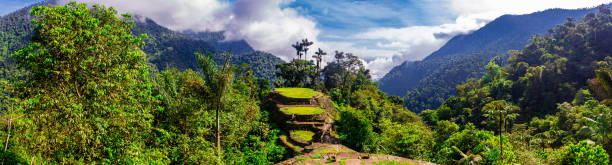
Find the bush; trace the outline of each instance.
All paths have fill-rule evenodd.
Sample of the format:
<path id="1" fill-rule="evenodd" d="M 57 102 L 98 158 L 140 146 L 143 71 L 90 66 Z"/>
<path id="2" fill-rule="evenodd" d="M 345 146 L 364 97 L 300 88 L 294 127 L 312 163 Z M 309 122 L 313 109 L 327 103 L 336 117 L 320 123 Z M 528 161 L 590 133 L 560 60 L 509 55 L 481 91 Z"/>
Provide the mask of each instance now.
<path id="1" fill-rule="evenodd" d="M 577 144 L 573 144 L 569 145 L 568 150 L 565 154 L 562 162 L 563 164 L 584 165 L 592 165 L 599 164 L 603 165 L 608 164 L 609 160 L 609 156 L 606 152 L 601 146 L 597 145 L 589 145 L 586 141 L 582 141 Z"/>
<path id="2" fill-rule="evenodd" d="M 368 119 L 361 113 L 352 108 L 348 107 L 340 111 L 340 119 L 335 122 L 337 126 L 337 130 L 340 135 L 340 139 L 349 147 L 356 150 L 361 151 L 367 150 L 367 146 L 372 145 L 373 141 L 375 135 L 372 125 Z"/>

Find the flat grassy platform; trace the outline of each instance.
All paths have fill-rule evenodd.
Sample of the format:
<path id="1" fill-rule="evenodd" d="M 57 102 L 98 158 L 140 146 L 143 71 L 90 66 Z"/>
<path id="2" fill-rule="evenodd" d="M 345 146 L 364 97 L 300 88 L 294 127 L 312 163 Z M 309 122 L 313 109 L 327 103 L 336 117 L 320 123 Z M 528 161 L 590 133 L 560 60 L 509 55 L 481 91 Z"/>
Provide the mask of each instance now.
<path id="1" fill-rule="evenodd" d="M 293 130 L 295 131 L 290 131 L 291 136 L 300 140 L 307 142 L 312 141 L 313 137 L 315 134 L 315 133 L 311 131 L 299 130 Z"/>
<path id="2" fill-rule="evenodd" d="M 297 145 L 295 145 L 289 142 L 288 137 L 285 135 L 280 135 L 279 137 L 282 142 L 289 147 L 293 149 L 295 150 L 293 151 L 300 152 L 304 150 L 301 146 Z"/>
<path id="3" fill-rule="evenodd" d="M 317 115 L 322 113 L 326 110 L 316 107 L 285 107 L 280 109 L 280 111 L 284 113 L 289 115 L 293 114 L 298 115 Z"/>
<path id="4" fill-rule="evenodd" d="M 319 154 L 336 153 L 357 153 L 357 152 L 345 146 L 341 145 L 334 145 L 328 144 L 330 145 L 325 145 L 312 151 L 312 153 Z"/>
<path id="5" fill-rule="evenodd" d="M 306 99 L 311 98 L 318 95 L 319 93 L 309 88 L 276 88 L 275 91 L 284 96 L 290 98 L 295 98 Z"/>

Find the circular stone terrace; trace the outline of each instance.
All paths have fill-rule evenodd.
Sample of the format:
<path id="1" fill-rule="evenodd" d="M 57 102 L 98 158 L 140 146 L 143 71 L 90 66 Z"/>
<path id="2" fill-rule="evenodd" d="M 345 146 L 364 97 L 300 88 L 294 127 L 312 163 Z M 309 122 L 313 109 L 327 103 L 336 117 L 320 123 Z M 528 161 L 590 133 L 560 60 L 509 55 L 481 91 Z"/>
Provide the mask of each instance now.
<path id="1" fill-rule="evenodd" d="M 292 150 L 296 157 L 277 163 L 281 165 L 289 165 L 302 164 L 306 165 L 325 164 L 335 164 L 339 165 L 346 164 L 411 164 L 434 164 L 428 162 L 413 160 L 395 156 L 377 154 L 359 153 L 341 144 L 333 128 L 333 117 L 336 111 L 328 97 L 321 93 L 308 88 L 276 88 L 273 92 L 275 93 L 269 100 L 276 104 L 277 109 L 283 117 L 276 119 L 283 124 L 284 130 L 279 137 L 280 141 L 285 145 Z"/>

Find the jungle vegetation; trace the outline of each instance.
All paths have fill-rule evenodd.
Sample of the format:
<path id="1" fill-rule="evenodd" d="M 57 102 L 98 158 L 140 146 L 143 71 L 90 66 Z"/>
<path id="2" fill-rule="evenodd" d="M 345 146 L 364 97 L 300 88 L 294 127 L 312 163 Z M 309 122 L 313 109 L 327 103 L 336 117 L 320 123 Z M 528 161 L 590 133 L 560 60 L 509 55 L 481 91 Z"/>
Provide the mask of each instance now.
<path id="1" fill-rule="evenodd" d="M 311 51 L 316 56 L 314 61 L 305 59 L 313 43 L 305 39 L 294 44 L 297 57 L 289 62 L 275 65 L 274 80 L 257 78 L 249 64 L 234 64 L 235 57 L 231 52 L 213 53 L 205 50 L 192 52 L 197 68 L 154 67 L 143 43 L 150 37 L 143 33 L 134 34 L 134 20 L 127 14 L 120 15 L 111 7 L 72 3 L 58 6 L 34 6 L 30 13 L 33 20 L 32 36 L 5 60 L 15 62 L 3 64 L 3 76 L 0 80 L 0 140 L 5 144 L 0 153 L 0 160 L 7 164 L 275 164 L 292 156 L 288 150 L 278 142 L 280 129 L 270 116 L 272 110 L 265 105 L 272 88 L 298 87 L 308 91 L 312 89 L 328 95 L 339 112 L 335 119 L 335 127 L 343 144 L 359 152 L 387 154 L 445 164 L 609 164 L 612 142 L 612 47 L 612 14 L 609 8 L 601 6 L 598 13 L 591 13 L 579 20 L 570 19 L 552 29 L 548 35 L 535 35 L 521 51 L 512 51 L 506 63 L 502 57 L 492 59 L 485 67 L 486 73 L 480 79 L 472 79 L 457 87 L 457 96 L 447 99 L 437 108 L 415 113 L 404 107 L 404 98 L 388 95 L 380 90 L 359 58 L 351 53 L 339 51 L 328 52 L 335 59 L 325 65 L 321 57 L 329 54 L 323 50 Z M 311 133 L 293 132 L 308 138 Z"/>

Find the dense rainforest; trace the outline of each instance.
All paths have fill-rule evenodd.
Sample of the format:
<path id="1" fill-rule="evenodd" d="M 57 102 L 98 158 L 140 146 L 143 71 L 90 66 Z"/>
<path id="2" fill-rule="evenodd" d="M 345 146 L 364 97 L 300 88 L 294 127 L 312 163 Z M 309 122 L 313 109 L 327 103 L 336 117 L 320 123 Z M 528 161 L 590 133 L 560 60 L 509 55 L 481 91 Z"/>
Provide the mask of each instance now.
<path id="1" fill-rule="evenodd" d="M 570 19 L 552 29 L 548 35 L 535 35 L 521 51 L 513 51 L 510 58 L 496 57 L 485 66 L 486 74 L 479 79 L 472 79 L 457 87 L 457 96 L 449 98 L 438 108 L 417 114 L 404 107 L 404 98 L 385 94 L 380 90 L 359 58 L 348 52 L 336 51 L 328 53 L 320 49 L 314 52 L 313 60 L 305 60 L 312 42 L 305 39 L 294 45 L 297 57 L 289 62 L 274 65 L 273 79 L 258 78 L 249 64 L 235 64 L 240 58 L 230 52 L 215 53 L 214 48 L 192 51 L 196 69 L 175 66 L 155 67 L 155 60 L 164 60 L 162 55 L 146 52 L 148 39 L 172 38 L 139 33 L 132 15 L 119 14 L 111 7 L 72 3 L 66 5 L 33 7 L 28 18 L 33 20 L 30 35 L 13 51 L 4 50 L 11 57 L 6 57 L 0 82 L 0 140 L 5 143 L 0 158 L 3 163 L 12 164 L 275 164 L 296 155 L 279 143 L 279 135 L 283 133 L 273 116 L 274 110 L 269 107 L 272 86 L 311 88 L 328 95 L 338 114 L 333 118 L 340 143 L 358 152 L 393 155 L 442 164 L 609 164 L 612 143 L 612 112 L 610 108 L 612 93 L 612 61 L 610 45 L 612 32 L 612 12 L 603 5 L 597 14 L 590 13 L 580 20 Z M 327 54 L 335 59 L 324 65 L 322 60 Z M 151 49 L 167 50 L 165 45 Z M 257 60 L 259 56 L 251 55 L 250 59 Z"/>
<path id="2" fill-rule="evenodd" d="M 504 59 L 509 57 L 508 50 L 519 49 L 526 45 L 530 37 L 537 34 L 546 34 L 547 30 L 565 21 L 567 17 L 580 18 L 590 12 L 596 12 L 595 8 L 570 10 L 564 9 L 551 9 L 534 13 L 521 15 L 504 15 L 492 21 L 476 31 L 454 37 L 438 50 L 420 61 L 410 61 L 394 68 L 379 81 L 381 90 L 392 95 L 404 97 L 406 107 L 416 112 L 436 108 L 451 96 L 456 95 L 455 89 L 457 85 L 463 84 L 470 78 L 478 78 L 485 74 L 485 66 L 494 56 L 499 56 Z"/>
<path id="3" fill-rule="evenodd" d="M 147 34 L 148 38 L 145 39 L 142 49 L 147 55 L 148 60 L 158 68 L 163 70 L 167 67 L 176 68 L 180 70 L 190 69 L 195 70 L 200 69 L 192 52 L 202 52 L 207 51 L 214 54 L 220 54 L 213 57 L 217 63 L 223 63 L 222 53 L 229 51 L 236 55 L 231 57 L 232 64 L 239 65 L 243 63 L 247 63 L 254 66 L 248 69 L 254 71 L 254 76 L 260 78 L 273 79 L 275 70 L 274 66 L 285 62 L 270 53 L 256 51 L 247 43 L 243 40 L 233 41 L 223 41 L 224 37 L 222 32 L 202 32 L 198 33 L 190 32 L 176 32 L 159 25 L 150 19 L 140 16 L 134 16 L 134 25 L 131 30 L 136 35 Z M 4 16 L 0 16 L 0 43 L 4 43 L 0 50 L 0 66 L 15 66 L 15 64 L 10 58 L 10 54 L 27 45 L 29 39 L 33 33 L 34 25 L 30 21 L 33 17 L 29 15 L 31 7 L 27 7 Z M 58 1 L 50 0 L 33 5 L 53 5 L 58 4 Z M 1 71 L 0 76 L 4 76 Z"/>

